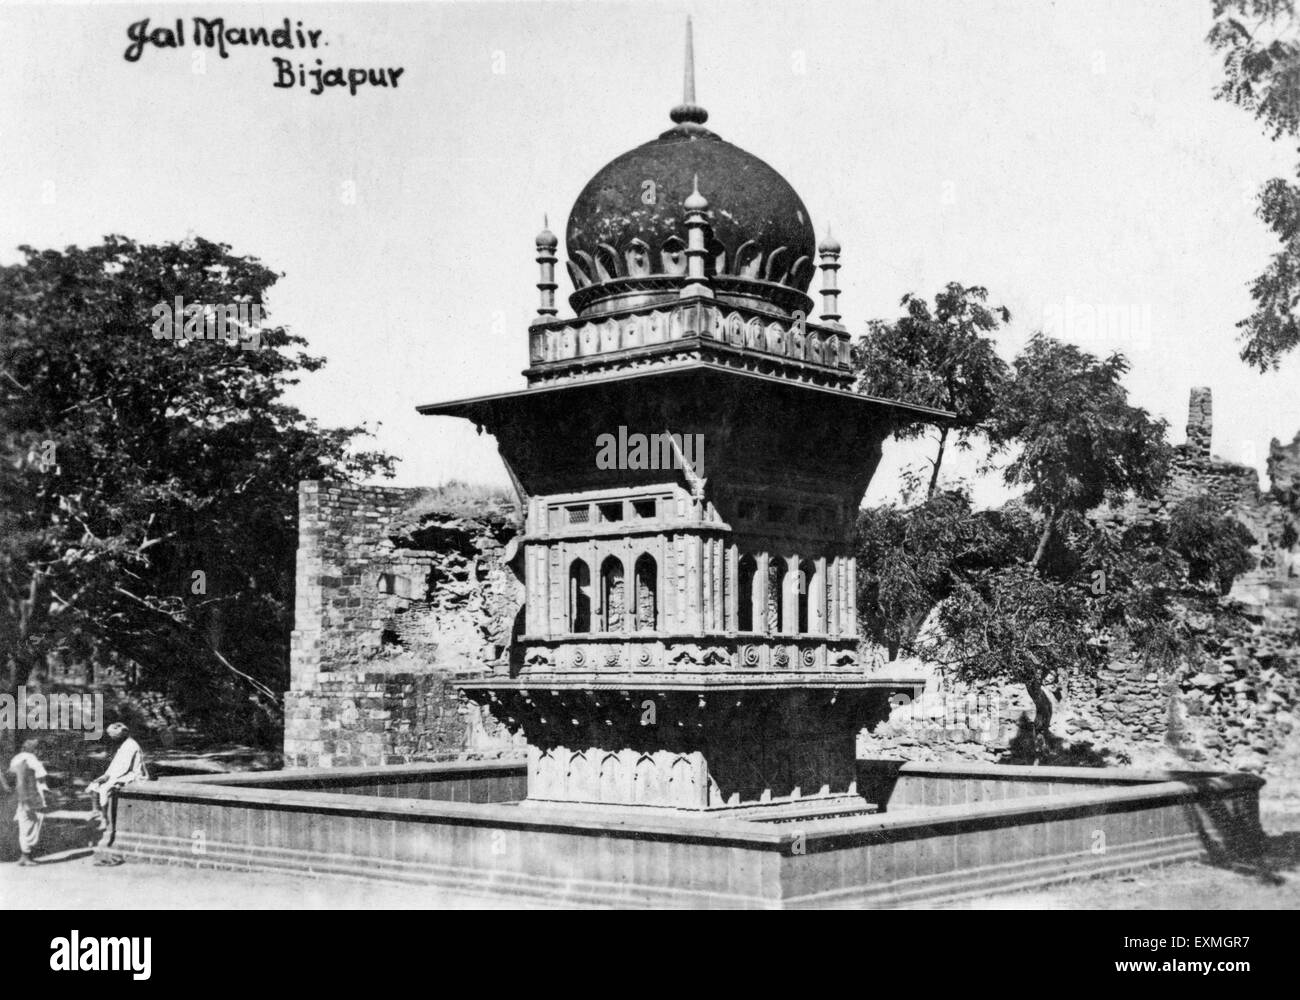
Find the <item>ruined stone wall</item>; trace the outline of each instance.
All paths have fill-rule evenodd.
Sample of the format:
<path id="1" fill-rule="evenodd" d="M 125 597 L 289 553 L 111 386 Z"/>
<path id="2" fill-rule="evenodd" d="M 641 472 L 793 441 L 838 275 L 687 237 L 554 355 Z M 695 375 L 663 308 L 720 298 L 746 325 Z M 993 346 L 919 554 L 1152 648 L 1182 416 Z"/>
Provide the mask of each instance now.
<path id="1" fill-rule="evenodd" d="M 1288 506 L 1293 510 L 1300 510 L 1300 432 L 1297 433 L 1289 445 L 1282 445 L 1276 437 L 1270 441 L 1270 452 L 1267 461 L 1267 471 L 1272 487 L 1272 492 L 1277 501 Z"/>
<path id="2" fill-rule="evenodd" d="M 1257 567 L 1239 577 L 1230 596 L 1257 607 L 1276 605 L 1291 608 L 1300 607 L 1300 548 L 1297 544 L 1297 526 L 1300 522 L 1300 434 L 1285 448 L 1273 439 L 1268 466 L 1271 488 L 1261 492 L 1257 469 L 1219 459 L 1212 454 L 1212 407 L 1210 389 L 1201 387 L 1191 389 L 1186 443 L 1176 446 L 1169 482 L 1162 496 L 1152 500 L 1135 500 L 1116 508 L 1104 508 L 1094 513 L 1098 519 L 1122 525 L 1167 518 L 1172 507 L 1185 500 L 1202 495 L 1211 498 L 1217 509 L 1236 518 L 1254 534 Z"/>
<path id="3" fill-rule="evenodd" d="M 1200 647 L 1200 657 L 1171 676 L 1158 675 L 1131 661 L 1116 660 L 1103 670 L 1091 690 L 1082 690 L 1072 699 L 1061 729 L 1068 736 L 1088 739 L 1101 748 L 1122 751 L 1130 747 L 1167 745 L 1190 762 L 1270 774 L 1289 763 L 1277 757 L 1300 721 L 1300 624 L 1293 620 L 1190 613 L 1186 619 Z"/>
<path id="4" fill-rule="evenodd" d="M 1225 610 L 1224 614 L 1186 613 L 1188 622 L 1202 655 L 1172 674 L 1161 674 L 1131 659 L 1116 657 L 1093 678 L 1076 678 L 1058 702 L 1053 718 L 1053 733 L 1068 740 L 1080 763 L 1227 768 L 1277 776 L 1288 774 L 1300 764 L 1287 756 L 1300 730 L 1300 620 Z M 874 732 L 860 737 L 859 755 L 926 760 L 952 759 L 995 760 L 1007 752 L 1036 713 L 1022 685 L 1003 684 L 973 686 L 950 682 L 932 673 L 925 695 L 914 705 L 900 704 Z"/>
<path id="5" fill-rule="evenodd" d="M 521 753 L 514 739 L 454 690 L 454 681 L 502 669 L 521 596 L 517 580 L 503 561 L 504 546 L 516 532 L 514 507 L 501 498 L 457 487 L 436 490 L 349 486 L 325 482 L 300 483 L 295 622 L 291 643 L 291 690 L 286 693 L 285 766 L 373 765 Z"/>
<path id="6" fill-rule="evenodd" d="M 1201 495 L 1211 498 L 1219 510 L 1236 516 L 1251 529 L 1260 545 L 1270 545 L 1270 529 L 1276 529 L 1281 511 L 1259 488 L 1258 472 L 1254 468 L 1225 461 L 1212 456 L 1212 409 L 1211 390 L 1205 386 L 1191 389 L 1186 443 L 1174 447 L 1174 455 L 1168 487 L 1160 497 L 1150 500 L 1136 500 L 1119 508 L 1104 509 L 1096 514 L 1100 518 L 1128 524 L 1167 516 L 1170 508 L 1187 499 Z"/>

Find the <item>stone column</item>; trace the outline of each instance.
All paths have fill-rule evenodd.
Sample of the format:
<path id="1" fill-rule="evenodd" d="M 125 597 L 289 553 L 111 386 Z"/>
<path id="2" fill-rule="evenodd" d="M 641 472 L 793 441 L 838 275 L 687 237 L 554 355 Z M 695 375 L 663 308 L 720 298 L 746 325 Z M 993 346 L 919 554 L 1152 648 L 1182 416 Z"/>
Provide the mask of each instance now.
<path id="1" fill-rule="evenodd" d="M 800 556 L 796 553 L 792 552 L 786 554 L 787 566 L 785 578 L 782 582 L 784 595 L 783 603 L 783 610 L 782 631 L 788 634 L 798 634 L 799 586 Z"/>
<path id="2" fill-rule="evenodd" d="M 815 562 L 816 584 L 816 592 L 809 595 L 810 619 L 809 623 L 811 631 L 818 634 L 825 634 L 828 630 L 827 615 L 828 607 L 826 582 L 827 578 L 827 559 L 823 556 L 819 556 Z"/>
<path id="3" fill-rule="evenodd" d="M 744 595 L 739 595 L 739 574 L 738 570 L 739 558 L 738 546 L 731 544 L 726 547 L 726 592 L 724 629 L 728 631 L 734 631 L 738 629 L 738 615 L 739 601 L 744 599 Z"/>
<path id="4" fill-rule="evenodd" d="M 1188 451 L 1195 457 L 1205 459 L 1211 458 L 1212 428 L 1212 396 L 1210 387 L 1196 387 L 1190 390 L 1188 420 L 1186 430 Z"/>

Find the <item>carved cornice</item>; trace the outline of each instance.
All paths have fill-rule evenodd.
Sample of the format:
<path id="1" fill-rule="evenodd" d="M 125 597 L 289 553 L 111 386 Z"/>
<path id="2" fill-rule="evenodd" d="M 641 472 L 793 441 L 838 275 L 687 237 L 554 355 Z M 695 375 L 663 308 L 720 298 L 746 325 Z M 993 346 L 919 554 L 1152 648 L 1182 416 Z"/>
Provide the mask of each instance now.
<path id="1" fill-rule="evenodd" d="M 794 636 L 728 632 L 708 633 L 584 633 L 550 637 L 525 635 L 520 638 L 524 650 L 515 680 L 542 685 L 558 681 L 619 686 L 629 683 L 652 686 L 656 684 L 758 687 L 864 683 L 868 686 L 881 686 L 881 680 L 865 675 L 855 638 L 824 635 Z"/>
<path id="2" fill-rule="evenodd" d="M 589 374 L 668 364 L 685 357 L 713 359 L 735 367 L 821 385 L 847 387 L 851 380 L 849 335 L 845 331 L 793 318 L 698 299 L 664 307 L 635 310 L 599 317 L 540 322 L 530 327 L 530 367 L 525 373 L 533 384 Z"/>

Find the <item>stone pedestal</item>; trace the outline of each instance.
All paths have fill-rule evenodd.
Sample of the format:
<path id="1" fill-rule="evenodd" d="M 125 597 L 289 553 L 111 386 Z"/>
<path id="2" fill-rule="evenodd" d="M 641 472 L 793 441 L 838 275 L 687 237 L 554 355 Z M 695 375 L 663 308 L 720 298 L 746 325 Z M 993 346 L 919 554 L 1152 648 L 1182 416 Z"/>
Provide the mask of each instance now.
<path id="1" fill-rule="evenodd" d="M 761 810 L 802 805 L 840 812 L 865 807 L 856 789 L 856 733 L 887 715 L 889 687 L 776 687 L 707 686 L 676 688 L 506 686 L 501 682 L 460 685 L 467 696 L 488 707 L 497 719 L 526 737 L 529 745 L 528 800 L 708 812 Z"/>

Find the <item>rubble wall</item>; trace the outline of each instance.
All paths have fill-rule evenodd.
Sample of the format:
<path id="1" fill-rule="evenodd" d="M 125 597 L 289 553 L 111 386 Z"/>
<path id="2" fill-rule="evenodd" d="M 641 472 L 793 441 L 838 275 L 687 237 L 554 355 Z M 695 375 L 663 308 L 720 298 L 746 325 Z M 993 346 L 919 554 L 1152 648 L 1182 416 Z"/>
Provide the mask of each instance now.
<path id="1" fill-rule="evenodd" d="M 515 741 L 489 717 L 458 695 L 453 682 L 503 670 L 523 591 L 503 558 L 505 546 L 518 530 L 514 505 L 500 496 L 455 486 L 437 490 L 351 486 L 310 480 L 300 484 L 294 631 L 291 642 L 291 689 L 286 693 L 285 764 L 290 767 L 353 766 L 492 757 L 520 753 Z"/>

